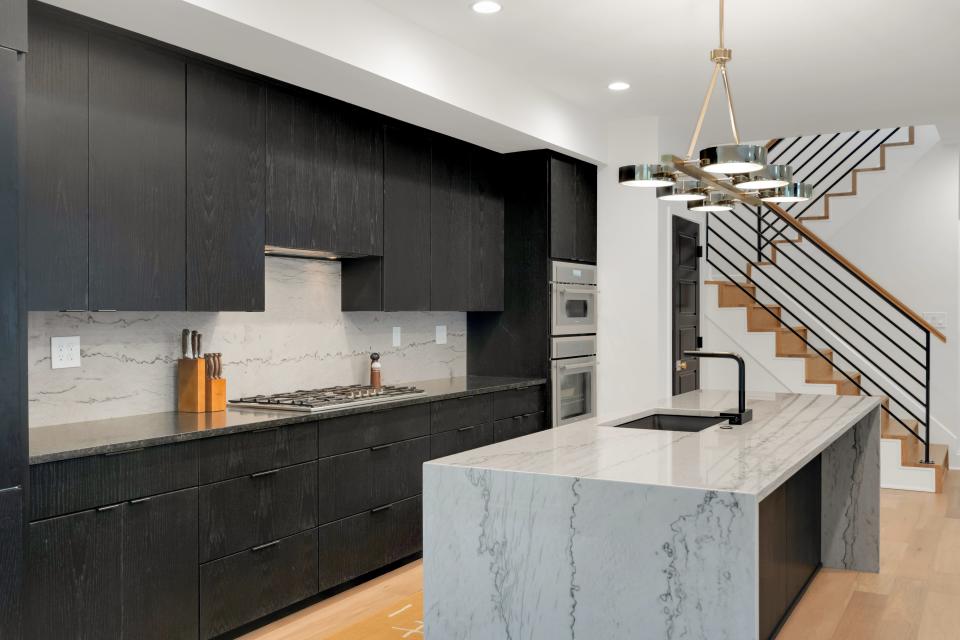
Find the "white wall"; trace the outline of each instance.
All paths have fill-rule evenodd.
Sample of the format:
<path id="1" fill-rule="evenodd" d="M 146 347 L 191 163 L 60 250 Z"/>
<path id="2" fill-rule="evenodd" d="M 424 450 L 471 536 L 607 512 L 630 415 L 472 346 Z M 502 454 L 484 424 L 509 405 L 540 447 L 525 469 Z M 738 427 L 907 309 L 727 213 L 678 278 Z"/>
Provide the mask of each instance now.
<path id="1" fill-rule="evenodd" d="M 660 265 L 662 245 L 661 235 L 664 222 L 653 194 L 650 190 L 626 188 L 619 185 L 617 171 L 620 165 L 646 161 L 658 157 L 657 121 L 653 118 L 637 118 L 611 122 L 607 130 L 608 150 L 606 166 L 600 168 L 598 176 L 598 254 L 599 298 L 598 307 L 599 415 L 614 415 L 669 395 L 668 352 L 663 351 L 664 330 L 660 303 L 664 273 Z"/>

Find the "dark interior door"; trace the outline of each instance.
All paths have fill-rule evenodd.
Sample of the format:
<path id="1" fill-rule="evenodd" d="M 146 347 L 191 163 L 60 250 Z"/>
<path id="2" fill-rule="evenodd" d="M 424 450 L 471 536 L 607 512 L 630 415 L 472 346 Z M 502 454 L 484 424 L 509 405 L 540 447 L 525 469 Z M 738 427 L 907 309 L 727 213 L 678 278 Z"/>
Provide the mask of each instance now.
<path id="1" fill-rule="evenodd" d="M 674 215 L 672 226 L 672 311 L 672 347 L 673 395 L 700 389 L 699 360 L 683 357 L 683 351 L 697 348 L 700 333 L 699 284 L 699 262 L 698 251 L 700 227 L 698 223 Z"/>

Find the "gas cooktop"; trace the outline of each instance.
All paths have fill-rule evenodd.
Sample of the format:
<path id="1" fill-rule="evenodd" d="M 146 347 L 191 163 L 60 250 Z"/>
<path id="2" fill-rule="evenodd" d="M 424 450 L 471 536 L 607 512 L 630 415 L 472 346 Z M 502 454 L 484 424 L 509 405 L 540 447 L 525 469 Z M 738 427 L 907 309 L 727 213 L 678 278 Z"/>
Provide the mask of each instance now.
<path id="1" fill-rule="evenodd" d="M 245 397 L 229 401 L 232 406 L 249 408 L 306 412 L 317 412 L 334 409 L 347 405 L 363 405 L 389 401 L 404 397 L 423 393 L 423 390 L 412 386 L 404 386 L 386 385 L 379 387 L 363 385 L 351 385 L 309 390 L 300 390 L 292 392 L 269 395 L 261 395 Z"/>

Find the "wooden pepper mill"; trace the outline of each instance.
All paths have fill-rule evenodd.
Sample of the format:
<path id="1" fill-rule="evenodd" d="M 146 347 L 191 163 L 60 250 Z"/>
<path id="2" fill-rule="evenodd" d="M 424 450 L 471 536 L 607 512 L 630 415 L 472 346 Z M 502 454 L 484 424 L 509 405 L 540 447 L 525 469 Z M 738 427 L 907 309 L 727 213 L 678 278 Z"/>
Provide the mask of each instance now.
<path id="1" fill-rule="evenodd" d="M 375 352 L 370 355 L 371 362 L 370 371 L 370 386 L 374 388 L 380 388 L 382 385 L 381 371 L 382 367 L 380 360 L 380 354 Z"/>

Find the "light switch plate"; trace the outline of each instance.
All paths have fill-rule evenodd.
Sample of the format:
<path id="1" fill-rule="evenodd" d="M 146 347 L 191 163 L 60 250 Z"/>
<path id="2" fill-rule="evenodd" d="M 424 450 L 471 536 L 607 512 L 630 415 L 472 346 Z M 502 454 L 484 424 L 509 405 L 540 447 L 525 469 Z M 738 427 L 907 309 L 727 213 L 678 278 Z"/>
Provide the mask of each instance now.
<path id="1" fill-rule="evenodd" d="M 436 344 L 447 344 L 447 330 L 446 325 L 436 325 Z"/>
<path id="2" fill-rule="evenodd" d="M 80 340 L 79 336 L 74 336 L 70 337 L 51 337 L 51 365 L 52 369 L 72 368 L 81 366 Z"/>
<path id="3" fill-rule="evenodd" d="M 394 325 L 392 333 L 392 347 L 401 347 L 401 327 Z"/>
<path id="4" fill-rule="evenodd" d="M 947 316 L 946 312 L 926 312 L 922 314 L 925 320 L 931 324 L 934 327 L 938 329 L 946 329 L 947 321 Z"/>

